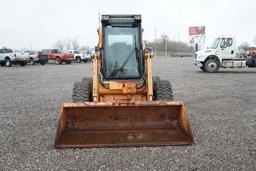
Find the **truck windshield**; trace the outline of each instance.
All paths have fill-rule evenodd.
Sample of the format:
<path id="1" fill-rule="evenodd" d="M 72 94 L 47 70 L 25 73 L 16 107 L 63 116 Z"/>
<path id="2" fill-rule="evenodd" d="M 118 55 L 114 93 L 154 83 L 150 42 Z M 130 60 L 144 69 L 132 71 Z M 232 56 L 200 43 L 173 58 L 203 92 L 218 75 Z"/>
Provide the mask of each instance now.
<path id="1" fill-rule="evenodd" d="M 60 52 L 56 49 L 52 49 L 51 53 L 58 53 Z"/>
<path id="2" fill-rule="evenodd" d="M 3 53 L 13 53 L 12 49 L 8 49 L 2 48 L 4 49 L 0 49 L 0 52 Z"/>
<path id="3" fill-rule="evenodd" d="M 216 38 L 213 42 L 211 47 L 212 49 L 216 49 L 217 48 L 219 44 L 221 39 L 220 38 Z"/>
<path id="4" fill-rule="evenodd" d="M 105 28 L 104 47 L 104 54 L 105 54 L 104 58 L 106 67 L 105 74 L 106 78 L 136 78 L 140 76 L 139 71 L 139 61 L 137 57 L 138 57 L 138 36 L 139 32 L 137 27 L 116 27 L 108 26 Z"/>

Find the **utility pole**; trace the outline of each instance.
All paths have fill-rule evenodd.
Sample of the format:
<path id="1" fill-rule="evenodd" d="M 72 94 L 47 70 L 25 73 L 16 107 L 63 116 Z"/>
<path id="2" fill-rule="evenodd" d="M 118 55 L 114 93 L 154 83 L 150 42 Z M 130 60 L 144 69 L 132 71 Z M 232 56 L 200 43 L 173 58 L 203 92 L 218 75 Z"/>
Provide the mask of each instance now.
<path id="1" fill-rule="evenodd" d="M 155 35 L 154 43 L 155 48 L 154 46 L 154 52 L 156 56 L 157 47 L 156 42 L 156 25 L 154 29 L 155 34 L 154 37 Z"/>
<path id="2" fill-rule="evenodd" d="M 180 33 L 178 33 L 178 57 L 182 56 L 180 54 Z"/>
<path id="3" fill-rule="evenodd" d="M 166 38 L 165 47 L 165 55 L 167 58 L 167 48 L 168 40 Z"/>

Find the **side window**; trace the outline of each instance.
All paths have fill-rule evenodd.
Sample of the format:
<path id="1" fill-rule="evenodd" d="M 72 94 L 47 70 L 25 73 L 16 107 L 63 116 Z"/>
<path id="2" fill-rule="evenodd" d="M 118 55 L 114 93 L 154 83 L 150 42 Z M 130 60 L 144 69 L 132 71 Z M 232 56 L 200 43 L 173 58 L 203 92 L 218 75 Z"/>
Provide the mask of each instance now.
<path id="1" fill-rule="evenodd" d="M 231 47 L 233 43 L 233 39 L 231 38 L 222 38 L 222 41 L 220 47 L 223 48 Z"/>
<path id="2" fill-rule="evenodd" d="M 2 49 L 0 49 L 0 53 L 3 53 Z"/>

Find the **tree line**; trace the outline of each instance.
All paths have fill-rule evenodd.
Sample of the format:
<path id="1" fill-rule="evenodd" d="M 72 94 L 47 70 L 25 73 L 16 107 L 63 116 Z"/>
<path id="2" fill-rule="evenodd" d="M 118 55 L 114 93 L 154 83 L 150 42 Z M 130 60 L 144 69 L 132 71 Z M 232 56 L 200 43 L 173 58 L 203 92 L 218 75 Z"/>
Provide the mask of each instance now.
<path id="1" fill-rule="evenodd" d="M 88 50 L 89 48 L 89 46 L 81 46 L 80 47 L 79 42 L 76 38 L 70 39 L 72 38 L 67 38 L 65 39 L 61 39 L 56 41 L 53 45 L 53 47 L 61 51 L 64 50 L 71 50 L 69 49 L 76 50 Z"/>
<path id="2" fill-rule="evenodd" d="M 159 38 L 154 41 L 145 41 L 145 45 L 147 48 L 151 48 L 155 51 L 168 52 L 192 52 L 194 51 L 194 47 L 188 45 L 187 43 L 179 41 L 171 40 L 170 40 L 168 36 L 164 34 L 162 34 L 160 38 Z"/>

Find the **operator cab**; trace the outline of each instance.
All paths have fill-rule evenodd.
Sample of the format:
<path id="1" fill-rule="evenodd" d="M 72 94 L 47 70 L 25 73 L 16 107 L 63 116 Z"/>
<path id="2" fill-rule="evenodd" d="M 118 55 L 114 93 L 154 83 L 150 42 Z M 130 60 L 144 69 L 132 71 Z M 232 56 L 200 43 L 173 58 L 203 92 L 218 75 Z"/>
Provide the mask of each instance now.
<path id="1" fill-rule="evenodd" d="M 101 65 L 101 71 L 104 80 L 127 79 L 141 79 L 144 74 L 143 62 L 145 61 L 142 58 L 142 50 L 141 27 L 141 15 L 126 15 L 122 16 L 108 15 L 102 15 L 102 49 L 101 53 L 103 58 Z"/>

